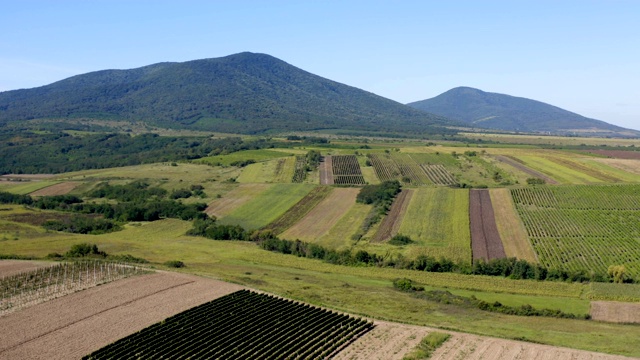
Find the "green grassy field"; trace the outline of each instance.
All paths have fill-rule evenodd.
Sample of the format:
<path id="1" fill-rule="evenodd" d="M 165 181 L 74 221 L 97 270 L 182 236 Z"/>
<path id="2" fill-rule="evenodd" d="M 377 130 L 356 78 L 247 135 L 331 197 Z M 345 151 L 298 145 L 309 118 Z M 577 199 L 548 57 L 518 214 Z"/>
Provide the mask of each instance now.
<path id="1" fill-rule="evenodd" d="M 279 217 L 308 193 L 315 186 L 306 184 L 274 184 L 274 185 L 237 209 L 220 219 L 220 223 L 225 224 L 239 225 L 246 229 L 258 229 L 267 225 Z"/>
<path id="2" fill-rule="evenodd" d="M 433 256 L 437 258 L 441 256 L 458 261 L 471 262 L 471 252 L 468 207 L 469 209 L 468 191 L 463 189 L 433 188 L 416 189 L 398 232 L 410 237 L 417 243 L 407 246 L 409 250 L 409 256 L 415 256 L 422 254 Z"/>
<path id="3" fill-rule="evenodd" d="M 535 170 L 539 171 L 548 175 L 562 184 L 581 184 L 598 183 L 603 182 L 602 180 L 560 164 L 551 160 L 553 159 L 539 156 L 530 156 L 518 155 L 517 158 L 524 162 L 525 165 L 530 167 Z"/>
<path id="4" fill-rule="evenodd" d="M 241 161 L 253 160 L 257 162 L 293 155 L 294 154 L 280 151 L 266 150 L 245 150 L 226 155 L 222 155 L 206 157 L 197 160 L 194 162 L 212 165 L 225 166 L 230 166 L 232 162 Z"/>

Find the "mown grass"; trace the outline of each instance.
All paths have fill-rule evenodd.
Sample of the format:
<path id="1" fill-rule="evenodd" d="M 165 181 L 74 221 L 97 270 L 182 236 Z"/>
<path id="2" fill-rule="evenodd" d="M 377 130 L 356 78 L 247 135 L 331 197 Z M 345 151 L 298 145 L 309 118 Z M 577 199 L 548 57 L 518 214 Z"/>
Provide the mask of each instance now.
<path id="1" fill-rule="evenodd" d="M 408 246 L 412 255 L 424 254 L 438 258 L 442 256 L 456 261 L 471 262 L 471 254 L 469 222 L 468 210 L 469 206 L 468 191 L 461 189 L 435 188 L 415 189 L 398 233 L 409 236 L 416 244 Z"/>
<path id="2" fill-rule="evenodd" d="M 239 225 L 246 229 L 260 229 L 273 221 L 282 215 L 291 207 L 305 196 L 315 186 L 306 184 L 275 184 L 254 198 L 220 219 L 220 223 L 224 224 Z"/>
<path id="3" fill-rule="evenodd" d="M 496 223 L 503 245 L 507 257 L 514 257 L 526 260 L 532 263 L 538 262 L 536 254 L 529 240 L 525 227 L 519 217 L 509 190 L 504 189 L 490 189 L 490 195 Z"/>
<path id="4" fill-rule="evenodd" d="M 364 220 L 371 210 L 372 206 L 363 204 L 356 203 L 349 210 L 328 232 L 327 234 L 317 239 L 315 242 L 323 246 L 335 249 L 341 250 L 349 248 L 353 245 L 353 240 L 351 240 L 351 236 L 355 234 L 361 227 Z"/>
<path id="5" fill-rule="evenodd" d="M 640 177 L 636 174 L 630 173 L 626 171 L 610 166 L 603 162 L 586 158 L 578 160 L 586 165 L 592 167 L 597 170 L 604 173 L 609 174 L 620 179 L 621 181 L 626 182 L 640 182 Z"/>
<path id="6" fill-rule="evenodd" d="M 570 168 L 553 161 L 553 158 L 537 156 L 518 155 L 516 157 L 524 162 L 526 166 L 528 166 L 535 170 L 539 171 L 548 175 L 552 178 L 563 184 L 578 184 L 599 183 L 603 181 L 596 178 Z"/>

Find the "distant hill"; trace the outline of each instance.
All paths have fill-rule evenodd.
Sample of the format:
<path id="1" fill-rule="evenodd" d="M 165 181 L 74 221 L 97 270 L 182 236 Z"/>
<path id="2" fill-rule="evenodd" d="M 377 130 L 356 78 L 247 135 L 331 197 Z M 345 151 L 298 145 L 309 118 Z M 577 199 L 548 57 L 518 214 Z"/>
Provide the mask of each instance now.
<path id="1" fill-rule="evenodd" d="M 640 137 L 640 132 L 615 126 L 599 120 L 591 119 L 545 103 L 524 98 L 495 93 L 491 93 L 468 87 L 457 87 L 433 98 L 406 104 L 417 109 L 462 121 L 475 127 L 524 132 L 536 132 L 566 135 Z"/>
<path id="2" fill-rule="evenodd" d="M 176 63 L 160 63 L 130 70 L 104 70 L 76 76 L 42 87 L 4 92 L 0 93 L 0 124 L 30 119 L 86 119 L 142 121 L 154 126 L 238 133 L 254 133 L 327 129 L 341 129 L 398 132 L 452 132 L 442 126 L 460 124 L 440 116 L 426 113 L 377 95 L 306 72 L 272 56 L 245 52 L 224 57 Z"/>

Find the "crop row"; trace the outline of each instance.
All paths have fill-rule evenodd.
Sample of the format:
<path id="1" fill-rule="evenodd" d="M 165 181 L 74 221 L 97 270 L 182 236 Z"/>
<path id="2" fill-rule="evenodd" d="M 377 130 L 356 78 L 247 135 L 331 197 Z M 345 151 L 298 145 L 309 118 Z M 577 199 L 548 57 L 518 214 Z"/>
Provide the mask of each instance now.
<path id="1" fill-rule="evenodd" d="M 290 358 L 305 359 L 326 358 L 332 356 L 352 340 L 373 327 L 370 322 L 308 305 L 246 290 L 242 290 L 196 307 L 162 321 L 87 355 L 84 359 L 157 358 L 200 358 L 249 359 L 285 359 Z"/>
<path id="2" fill-rule="evenodd" d="M 332 170 L 335 184 L 354 185 L 364 185 L 365 181 L 361 171 L 361 168 L 355 155 L 334 155 L 332 158 Z"/>
<path id="3" fill-rule="evenodd" d="M 630 275 L 635 276 L 640 275 L 640 249 L 637 244 L 637 240 L 640 236 L 640 209 L 640 194 L 638 185 L 543 187 L 511 190 L 516 208 L 525 226 L 528 235 L 540 261 L 547 267 L 575 271 L 579 270 L 604 274 L 610 265 L 625 265 Z"/>
<path id="4" fill-rule="evenodd" d="M 70 293 L 133 275 L 146 272 L 142 268 L 131 265 L 108 262 L 92 261 L 82 261 L 80 262 L 62 263 L 6 277 L 0 278 L 0 315 L 7 312 L 26 306 L 32 305 Z"/>
<path id="5" fill-rule="evenodd" d="M 457 183 L 457 181 L 453 175 L 441 164 L 437 164 L 435 165 L 420 165 L 420 166 L 426 174 L 431 182 L 440 185 L 452 185 Z"/>

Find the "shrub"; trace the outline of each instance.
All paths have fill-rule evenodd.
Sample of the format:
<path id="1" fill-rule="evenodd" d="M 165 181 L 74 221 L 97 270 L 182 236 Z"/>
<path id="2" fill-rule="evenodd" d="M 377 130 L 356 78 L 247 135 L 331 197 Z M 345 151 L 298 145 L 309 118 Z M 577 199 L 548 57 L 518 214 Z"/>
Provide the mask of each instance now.
<path id="1" fill-rule="evenodd" d="M 182 268 L 186 266 L 184 263 L 184 262 L 177 260 L 173 260 L 165 262 L 165 264 L 167 267 L 176 268 Z"/>

